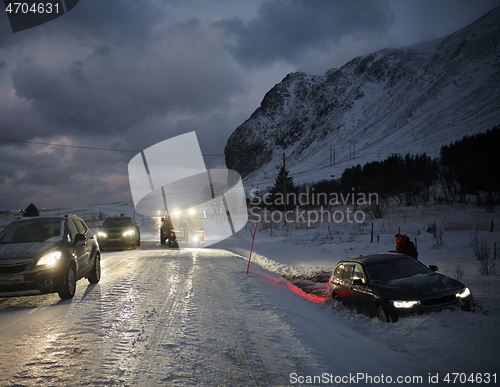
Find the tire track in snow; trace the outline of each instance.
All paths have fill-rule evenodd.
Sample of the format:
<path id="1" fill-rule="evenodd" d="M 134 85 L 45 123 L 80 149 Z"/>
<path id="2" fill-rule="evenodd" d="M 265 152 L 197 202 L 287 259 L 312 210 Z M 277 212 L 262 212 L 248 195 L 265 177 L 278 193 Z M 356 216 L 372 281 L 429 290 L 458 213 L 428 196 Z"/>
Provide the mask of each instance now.
<path id="1" fill-rule="evenodd" d="M 193 294 L 194 273 L 198 264 L 198 252 L 194 251 L 181 254 L 175 250 L 168 263 L 171 268 L 168 276 L 163 277 L 163 281 L 159 285 L 164 291 L 150 293 L 149 302 L 155 307 L 147 313 L 147 323 L 141 336 L 138 348 L 141 355 L 137 357 L 136 371 L 133 380 L 133 385 L 161 385 L 170 381 L 173 372 L 176 372 L 176 378 L 188 383 L 192 376 L 190 371 L 179 370 L 178 364 L 184 364 L 184 359 L 179 353 L 179 348 L 186 344 L 181 338 L 184 330 L 188 329 L 189 323 L 188 317 L 191 312 L 191 301 Z"/>

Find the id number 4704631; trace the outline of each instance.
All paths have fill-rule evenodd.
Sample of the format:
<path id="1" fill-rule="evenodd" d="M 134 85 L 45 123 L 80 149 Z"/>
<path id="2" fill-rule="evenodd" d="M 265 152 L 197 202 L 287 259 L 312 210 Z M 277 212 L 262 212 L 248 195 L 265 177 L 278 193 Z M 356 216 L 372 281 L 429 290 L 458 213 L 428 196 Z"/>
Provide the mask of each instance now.
<path id="1" fill-rule="evenodd" d="M 483 384 L 497 384 L 497 373 L 492 374 L 488 373 L 447 373 L 442 381 L 449 384 L 464 384 L 468 383 Z"/>
<path id="2" fill-rule="evenodd" d="M 59 2 L 33 3 L 33 4 L 17 2 L 9 2 L 6 8 L 6 12 L 11 13 L 19 14 L 38 13 L 59 13 Z"/>

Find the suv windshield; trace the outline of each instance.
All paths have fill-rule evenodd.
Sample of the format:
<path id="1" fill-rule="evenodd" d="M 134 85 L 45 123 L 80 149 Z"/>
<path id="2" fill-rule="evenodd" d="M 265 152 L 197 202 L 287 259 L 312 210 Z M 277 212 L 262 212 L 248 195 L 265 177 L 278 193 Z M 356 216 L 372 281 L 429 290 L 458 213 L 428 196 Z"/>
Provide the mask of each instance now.
<path id="1" fill-rule="evenodd" d="M 131 218 L 109 218 L 104 221 L 102 227 L 108 228 L 117 227 L 133 226 L 133 222 L 132 222 Z"/>
<path id="2" fill-rule="evenodd" d="M 408 277 L 419 274 L 424 274 L 429 273 L 428 269 L 413 258 L 406 259 L 395 259 L 376 263 L 365 266 L 371 281 L 388 281 Z"/>
<path id="3" fill-rule="evenodd" d="M 61 230 L 63 227 L 63 222 L 59 219 L 35 219 L 31 220 L 25 220 L 12 223 L 6 227 L 0 235 L 0 243 L 6 244 L 13 243 L 19 243 L 42 242 L 46 241 L 51 238 L 62 239 L 61 234 Z"/>

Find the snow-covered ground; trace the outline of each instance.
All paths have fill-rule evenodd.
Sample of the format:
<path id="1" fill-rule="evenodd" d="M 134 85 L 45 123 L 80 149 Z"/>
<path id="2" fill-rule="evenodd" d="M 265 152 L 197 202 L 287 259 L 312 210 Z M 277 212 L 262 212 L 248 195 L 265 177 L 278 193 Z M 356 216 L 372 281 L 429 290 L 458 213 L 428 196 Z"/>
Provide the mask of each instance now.
<path id="1" fill-rule="evenodd" d="M 323 271 L 331 272 L 340 259 L 383 252 L 394 249 L 394 234 L 400 231 L 410 236 L 417 244 L 420 260 L 427 265 L 438 265 L 440 273 L 457 278 L 470 288 L 478 305 L 475 312 L 447 311 L 427 315 L 402 318 L 395 324 L 381 324 L 347 309 L 327 298 L 319 303 L 319 307 L 329 308 L 336 316 L 362 335 L 402 353 L 411 355 L 417 360 L 427 360 L 434 364 L 445 365 L 452 372 L 500 372 L 500 263 L 500 256 L 496 261 L 496 275 L 482 276 L 479 272 L 479 261 L 475 258 L 471 244 L 471 238 L 477 229 L 479 238 L 485 240 L 493 258 L 495 242 L 500 247 L 500 217 L 498 213 L 490 213 L 473 205 L 457 205 L 450 206 L 389 207 L 383 219 L 372 220 L 369 216 L 364 224 L 351 223 L 329 224 L 312 224 L 312 228 L 303 228 L 295 223 L 285 227 L 281 224 L 272 228 L 258 226 L 251 261 L 269 270 L 288 277 L 308 277 Z M 244 255 L 250 247 L 253 229 L 250 225 L 233 238 L 223 243 Z M 304 283 L 321 295 L 328 296 L 327 284 Z M 433 222 L 442 233 L 440 240 L 427 231 Z M 371 244 L 371 226 L 373 222 L 374 238 Z"/>
<path id="2" fill-rule="evenodd" d="M 22 301 L 14 300 L 1 304 L 0 323 L 2 330 L 2 368 L 9 362 L 10 385 L 34 385 L 46 381 L 57 387 L 72 379 L 85 381 L 74 385 L 248 385 L 276 386 L 299 385 L 351 385 L 354 379 L 327 379 L 357 373 L 377 378 L 370 383 L 357 379 L 359 385 L 384 385 L 381 375 L 419 376 L 423 379 L 406 380 L 402 385 L 476 385 L 480 373 L 485 385 L 486 373 L 491 374 L 490 385 L 500 377 L 500 275 L 481 276 L 469 241 L 475 229 L 491 248 L 499 241 L 500 216 L 472 206 L 447 206 L 389 207 L 383 219 L 372 220 L 368 216 L 365 223 L 313 224 L 309 228 L 297 223 L 287 226 L 258 224 L 249 275 L 245 274 L 254 224 L 250 223 L 235 236 L 207 249 L 189 249 L 181 255 L 158 244 L 157 220 L 136 216 L 142 227 L 144 243 L 136 252 L 103 252 L 103 281 L 95 288 L 79 283 L 79 292 L 72 302 L 60 302 L 55 294 Z M 282 276 L 309 277 L 314 273 L 331 271 L 339 259 L 387 251 L 394 248 L 393 236 L 398 230 L 417 240 L 420 261 L 437 265 L 442 273 L 452 277 L 463 271 L 462 282 L 470 288 L 479 307 L 473 312 L 452 311 L 402 318 L 395 324 L 382 323 L 351 311 L 328 298 L 325 283 L 311 283 L 315 294 L 306 294 Z M 103 216 L 134 213 L 131 203 L 46 211 L 50 213 L 77 213 L 96 228 Z M 441 248 L 428 229 L 433 222 L 444 232 Z M 12 220 L 13 215 L 0 217 L 0 227 Z M 172 270 L 162 275 L 162 261 Z M 475 374 L 475 384 L 462 378 Z M 170 283 L 171 288 L 158 288 L 163 281 Z M 370 244 L 372 221 L 375 240 Z M 449 384 L 444 379 L 448 372 L 451 379 Z M 325 378 L 305 379 L 324 374 Z M 493 220 L 495 232 L 489 232 Z M 438 373 L 439 383 L 433 379 Z"/>

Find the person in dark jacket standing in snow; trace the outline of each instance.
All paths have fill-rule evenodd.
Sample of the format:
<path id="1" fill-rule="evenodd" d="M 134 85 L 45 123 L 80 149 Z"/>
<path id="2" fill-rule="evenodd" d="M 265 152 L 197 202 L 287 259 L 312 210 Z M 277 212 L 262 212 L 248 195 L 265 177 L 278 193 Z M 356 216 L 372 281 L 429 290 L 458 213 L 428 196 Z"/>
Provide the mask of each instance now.
<path id="1" fill-rule="evenodd" d="M 396 246 L 396 250 L 395 252 L 408 255 L 416 259 L 418 259 L 418 253 L 414 244 L 410 240 L 408 236 L 403 234 L 403 235 L 399 233 L 395 235 Z"/>

